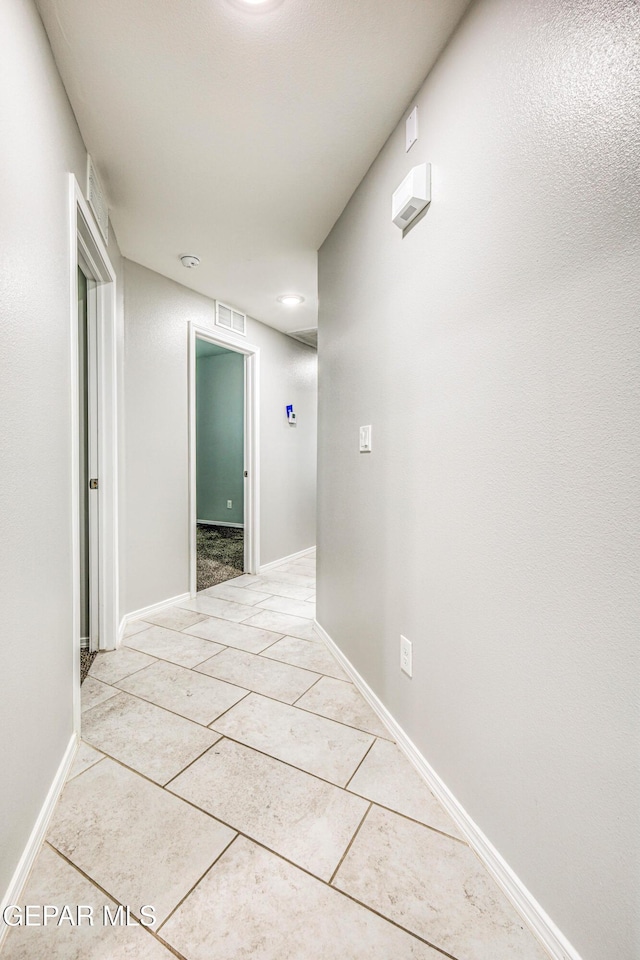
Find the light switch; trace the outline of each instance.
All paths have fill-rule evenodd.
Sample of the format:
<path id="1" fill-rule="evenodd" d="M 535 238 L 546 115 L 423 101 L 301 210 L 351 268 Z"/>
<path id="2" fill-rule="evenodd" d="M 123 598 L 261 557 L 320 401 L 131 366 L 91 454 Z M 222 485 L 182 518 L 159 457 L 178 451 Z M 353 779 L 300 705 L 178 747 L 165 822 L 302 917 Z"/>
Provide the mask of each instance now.
<path id="1" fill-rule="evenodd" d="M 359 452 L 371 452 L 372 448 L 371 439 L 371 424 L 366 426 L 361 426 L 359 434 Z"/>

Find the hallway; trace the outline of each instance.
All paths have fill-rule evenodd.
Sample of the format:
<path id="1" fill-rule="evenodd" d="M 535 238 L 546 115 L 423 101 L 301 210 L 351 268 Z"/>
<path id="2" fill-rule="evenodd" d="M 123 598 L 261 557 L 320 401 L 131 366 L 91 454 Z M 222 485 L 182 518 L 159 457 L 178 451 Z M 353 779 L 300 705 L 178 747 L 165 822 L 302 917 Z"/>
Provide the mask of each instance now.
<path id="1" fill-rule="evenodd" d="M 83 688 L 83 740 L 22 900 L 23 904 L 82 904 L 93 908 L 94 926 L 63 924 L 12 928 L 2 951 L 3 960 L 117 956 L 157 960 L 175 955 L 190 960 L 326 960 L 330 957 L 433 960 L 446 955 L 461 960 L 543 960 L 545 955 L 463 840 L 458 831 L 314 631 L 315 559 L 306 555 L 259 576 L 241 576 L 129 627 L 123 648 L 99 655 Z M 156 924 L 150 928 L 103 925 L 105 903 L 115 915 L 115 903 L 124 904 L 137 919 L 142 905 L 153 906 Z"/>

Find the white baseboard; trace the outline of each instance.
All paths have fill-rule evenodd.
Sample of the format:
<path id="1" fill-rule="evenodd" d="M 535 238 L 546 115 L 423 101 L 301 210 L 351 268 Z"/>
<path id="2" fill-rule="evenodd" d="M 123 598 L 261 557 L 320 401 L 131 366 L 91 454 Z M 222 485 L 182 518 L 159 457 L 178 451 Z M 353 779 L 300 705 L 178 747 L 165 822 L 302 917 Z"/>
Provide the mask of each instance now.
<path id="1" fill-rule="evenodd" d="M 156 603 L 129 613 L 124 616 L 120 624 L 118 638 L 118 646 L 121 644 L 126 626 L 130 623 L 142 619 L 150 615 L 161 611 L 166 608 L 184 601 L 191 599 L 191 594 L 187 592 L 169 599 Z"/>
<path id="2" fill-rule="evenodd" d="M 458 827 L 474 851 L 527 925 L 553 960 L 582 960 L 577 950 L 573 947 L 490 841 L 469 815 L 384 705 L 318 621 L 313 622 L 316 631 L 396 741 L 398 745 Z"/>
<path id="3" fill-rule="evenodd" d="M 234 528 L 244 528 L 244 523 L 227 522 L 219 521 L 214 521 L 197 519 L 196 522 L 198 524 L 212 526 L 216 526 Z"/>
<path id="4" fill-rule="evenodd" d="M 78 743 L 75 731 L 70 739 L 57 771 L 35 823 L 30 836 L 0 906 L 0 916 L 8 905 L 19 904 L 21 895 L 29 874 L 46 834 L 54 809 L 74 759 Z M 4 923 L 0 923 L 0 947 L 8 929 Z"/>
<path id="5" fill-rule="evenodd" d="M 259 571 L 260 575 L 291 561 L 305 557 L 316 549 L 314 545 L 310 547 L 298 552 L 260 566 Z"/>

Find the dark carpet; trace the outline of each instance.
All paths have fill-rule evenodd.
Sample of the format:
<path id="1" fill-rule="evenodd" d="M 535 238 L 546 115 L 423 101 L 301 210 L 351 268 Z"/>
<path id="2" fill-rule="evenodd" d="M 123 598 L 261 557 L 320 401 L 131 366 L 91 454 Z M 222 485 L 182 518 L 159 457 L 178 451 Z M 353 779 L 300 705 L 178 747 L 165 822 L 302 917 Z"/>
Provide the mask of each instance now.
<path id="1" fill-rule="evenodd" d="M 94 660 L 98 652 L 91 652 L 87 649 L 82 649 L 80 655 L 81 684 L 83 683 Z"/>
<path id="2" fill-rule="evenodd" d="M 219 527 L 197 524 L 197 590 L 199 591 L 239 576 L 244 572 L 244 537 L 243 528 Z"/>

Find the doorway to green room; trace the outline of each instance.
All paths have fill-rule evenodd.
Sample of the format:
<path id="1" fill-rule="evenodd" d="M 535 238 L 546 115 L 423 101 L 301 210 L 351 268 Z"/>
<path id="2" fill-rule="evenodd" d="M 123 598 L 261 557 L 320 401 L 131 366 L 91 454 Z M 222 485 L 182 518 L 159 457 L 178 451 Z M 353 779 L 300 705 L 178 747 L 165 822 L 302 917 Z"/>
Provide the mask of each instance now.
<path id="1" fill-rule="evenodd" d="M 196 343 L 196 542 L 197 592 L 242 575 L 244 571 L 244 532 L 245 522 L 244 499 L 244 428 L 245 412 L 244 355 L 198 337 Z"/>

